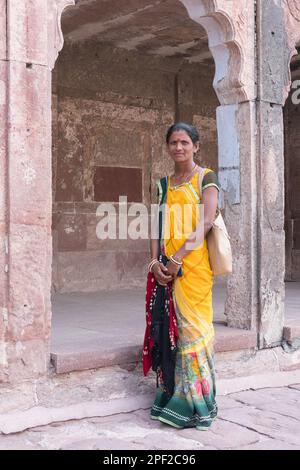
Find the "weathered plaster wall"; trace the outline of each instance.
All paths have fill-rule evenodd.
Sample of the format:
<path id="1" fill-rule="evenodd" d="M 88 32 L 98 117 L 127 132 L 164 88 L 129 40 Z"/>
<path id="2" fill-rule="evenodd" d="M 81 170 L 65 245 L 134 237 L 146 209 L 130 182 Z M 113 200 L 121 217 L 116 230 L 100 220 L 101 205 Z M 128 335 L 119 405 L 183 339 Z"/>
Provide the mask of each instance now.
<path id="1" fill-rule="evenodd" d="M 148 240 L 98 240 L 96 234 L 96 226 L 100 219 L 96 215 L 96 208 L 102 200 L 114 202 L 118 212 L 118 187 L 122 186 L 121 194 L 131 194 L 131 201 L 148 204 L 155 199 L 155 180 L 171 170 L 171 160 L 166 156 L 164 140 L 166 129 L 177 119 L 195 122 L 202 135 L 201 163 L 217 170 L 217 142 L 215 110 L 218 102 L 212 87 L 214 68 L 207 65 L 193 64 L 168 58 L 146 55 L 93 42 L 65 47 L 59 58 L 53 77 L 53 233 L 54 247 L 53 270 L 53 289 L 59 291 L 89 291 L 103 289 L 143 286 L 145 282 L 145 266 L 149 257 Z M 124 182 L 117 180 L 126 170 L 127 176 Z M 110 185 L 103 184 L 110 176 Z M 111 166 L 114 175 L 111 179 Z"/>

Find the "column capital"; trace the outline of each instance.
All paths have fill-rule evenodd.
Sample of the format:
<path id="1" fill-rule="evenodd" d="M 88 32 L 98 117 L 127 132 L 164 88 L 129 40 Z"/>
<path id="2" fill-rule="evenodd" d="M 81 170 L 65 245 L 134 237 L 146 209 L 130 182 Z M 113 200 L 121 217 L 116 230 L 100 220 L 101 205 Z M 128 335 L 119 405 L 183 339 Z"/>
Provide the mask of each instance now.
<path id="1" fill-rule="evenodd" d="M 48 65 L 51 70 L 54 68 L 58 55 L 61 50 L 63 46 L 64 40 L 62 31 L 61 26 L 61 19 L 63 11 L 66 7 L 75 5 L 75 0 L 48 0 Z"/>
<path id="2" fill-rule="evenodd" d="M 250 0 L 181 0 L 187 9 L 189 16 L 196 22 L 202 25 L 208 34 L 209 48 L 215 60 L 216 72 L 213 84 L 221 104 L 235 104 L 240 102 L 256 100 L 257 91 L 255 77 L 255 19 L 254 2 Z"/>

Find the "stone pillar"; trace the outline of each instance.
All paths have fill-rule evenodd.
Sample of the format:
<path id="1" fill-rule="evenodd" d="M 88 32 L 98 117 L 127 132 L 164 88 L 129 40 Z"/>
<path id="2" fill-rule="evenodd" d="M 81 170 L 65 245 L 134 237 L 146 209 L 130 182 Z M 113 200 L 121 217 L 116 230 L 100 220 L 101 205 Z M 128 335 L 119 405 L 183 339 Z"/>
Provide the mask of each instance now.
<path id="1" fill-rule="evenodd" d="M 251 101 L 232 105 L 220 106 L 217 111 L 217 119 L 219 150 L 219 178 L 222 188 L 223 197 L 220 201 L 222 206 L 225 210 L 227 227 L 230 234 L 233 254 L 233 274 L 228 277 L 227 290 L 227 297 L 225 310 L 228 326 L 246 329 L 255 329 L 257 318 L 257 238 L 256 155 L 256 101 Z"/>
<path id="2" fill-rule="evenodd" d="M 6 0 L 0 0 L 0 189 L 0 264 L 1 268 L 0 275 L 0 359 L 0 383 L 6 380 L 7 365 L 5 341 L 5 325 L 7 317 L 7 282 L 6 265 L 7 261 L 6 256 L 7 239 L 6 237 L 7 231 L 6 208 L 6 188 L 7 166 L 6 158 L 7 144 L 7 132 L 6 119 L 7 111 L 6 88 L 7 73 L 6 54 Z"/>
<path id="3" fill-rule="evenodd" d="M 284 284 L 285 262 L 284 203 L 284 151 L 283 106 L 287 97 L 290 86 L 290 60 L 294 52 L 297 36 L 294 32 L 298 28 L 298 39 L 300 35 L 300 10 L 297 0 L 288 0 L 280 2 L 276 0 L 258 0 L 257 9 L 258 76 L 259 77 L 257 114 L 258 130 L 257 192 L 258 196 L 258 264 L 259 286 L 259 347 L 269 347 L 281 344 L 284 318 L 284 306 L 285 288 Z"/>
<path id="4" fill-rule="evenodd" d="M 58 25 L 52 21 L 58 8 L 57 4 L 62 8 L 63 2 L 38 0 L 10 1 L 0 0 L 0 119 L 1 123 L 0 148 L 0 179 L 1 185 L 0 208 L 0 259 L 1 263 L 0 284 L 1 293 L 0 342 L 0 381 L 18 381 L 39 376 L 46 373 L 49 362 L 49 344 L 51 317 L 51 304 L 50 299 L 52 250 L 51 227 L 52 202 L 51 197 L 51 69 L 53 65 L 54 47 L 52 43 Z"/>

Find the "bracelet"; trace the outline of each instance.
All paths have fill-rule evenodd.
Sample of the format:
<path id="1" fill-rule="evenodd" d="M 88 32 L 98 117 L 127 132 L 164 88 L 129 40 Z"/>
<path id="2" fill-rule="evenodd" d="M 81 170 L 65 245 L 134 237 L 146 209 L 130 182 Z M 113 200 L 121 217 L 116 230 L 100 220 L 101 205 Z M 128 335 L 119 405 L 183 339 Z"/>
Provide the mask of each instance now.
<path id="1" fill-rule="evenodd" d="M 152 259 L 149 264 L 148 267 L 148 271 L 151 272 L 152 272 L 152 269 L 155 264 L 159 263 L 160 262 L 156 259 Z"/>
<path id="2" fill-rule="evenodd" d="M 175 264 L 179 266 L 182 266 L 183 264 L 184 263 L 177 260 L 172 256 L 174 255 L 170 255 L 170 260 Z"/>

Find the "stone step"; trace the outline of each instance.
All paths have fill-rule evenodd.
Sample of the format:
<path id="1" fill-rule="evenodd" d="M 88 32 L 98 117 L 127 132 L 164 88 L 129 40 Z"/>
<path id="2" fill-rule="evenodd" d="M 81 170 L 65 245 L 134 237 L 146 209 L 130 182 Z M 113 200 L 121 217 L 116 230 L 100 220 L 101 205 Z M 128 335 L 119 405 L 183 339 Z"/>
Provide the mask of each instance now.
<path id="1" fill-rule="evenodd" d="M 36 428 L 36 432 L 44 430 L 37 426 L 95 417 L 102 417 L 128 413 L 139 410 L 148 410 L 152 405 L 155 392 L 155 382 L 152 377 L 146 381 L 140 375 L 140 370 L 126 371 L 119 368 L 97 370 L 50 377 L 48 380 L 42 379 L 35 384 L 33 388 L 35 403 L 26 402 L 31 390 L 23 388 L 23 394 L 20 398 L 20 385 L 16 386 L 15 390 L 10 387 L 5 402 L 0 399 L 0 434 L 8 434 L 20 432 L 30 428 Z M 221 410 L 223 401 L 221 397 L 237 392 L 248 390 L 255 390 L 273 387 L 291 386 L 298 390 L 300 381 L 300 370 L 294 371 L 261 374 L 233 379 L 221 379 L 217 381 L 217 400 Z M 14 408 L 10 410 L 6 407 L 15 400 L 17 396 L 19 402 L 17 412 Z M 4 389 L 0 389 L 0 396 L 2 399 Z M 22 397 L 23 403 L 19 401 Z"/>
<path id="2" fill-rule="evenodd" d="M 298 319 L 287 319 L 283 330 L 283 337 L 286 341 L 290 342 L 294 341 L 298 339 L 300 340 L 300 320 Z"/>
<path id="3" fill-rule="evenodd" d="M 100 334 L 98 338 L 91 337 L 87 340 L 74 343 L 68 342 L 53 345 L 51 349 L 51 359 L 56 373 L 60 374 L 75 371 L 135 363 L 141 360 L 142 354 L 141 338 L 133 344 L 126 344 L 126 338 L 122 343 L 115 341 L 116 342 L 101 341 Z M 223 322 L 215 324 L 215 353 L 234 351 L 249 350 L 256 347 L 257 336 L 254 331 L 243 330 L 234 328 L 228 328 Z"/>

